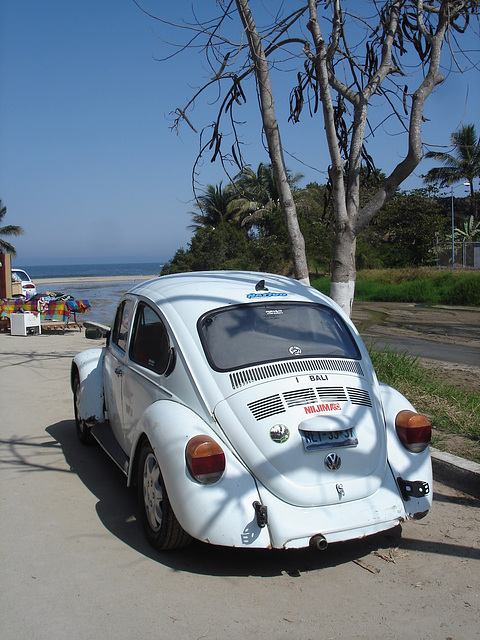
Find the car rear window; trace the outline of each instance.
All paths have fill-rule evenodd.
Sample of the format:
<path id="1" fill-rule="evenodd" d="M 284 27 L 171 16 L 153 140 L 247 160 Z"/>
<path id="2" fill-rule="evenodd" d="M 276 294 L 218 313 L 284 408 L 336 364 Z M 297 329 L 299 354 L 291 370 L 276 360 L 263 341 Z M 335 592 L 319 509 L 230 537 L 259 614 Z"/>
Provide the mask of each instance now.
<path id="1" fill-rule="evenodd" d="M 18 279 L 21 281 L 29 282 L 31 280 L 28 275 L 24 271 L 18 270 L 12 270 L 12 279 Z"/>
<path id="2" fill-rule="evenodd" d="M 262 363 L 288 359 L 318 357 L 360 359 L 360 354 L 351 333 L 339 315 L 333 310 L 320 304 L 302 303 L 256 303 L 224 308 L 209 313 L 201 317 L 198 323 L 199 334 L 207 357 L 211 366 L 218 371 L 227 371 Z"/>

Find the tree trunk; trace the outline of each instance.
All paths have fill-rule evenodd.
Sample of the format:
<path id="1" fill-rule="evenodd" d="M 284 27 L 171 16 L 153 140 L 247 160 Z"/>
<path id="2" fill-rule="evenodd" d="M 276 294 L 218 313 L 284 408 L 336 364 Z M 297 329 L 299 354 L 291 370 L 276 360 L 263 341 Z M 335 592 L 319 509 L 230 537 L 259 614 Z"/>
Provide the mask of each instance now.
<path id="1" fill-rule="evenodd" d="M 353 303 L 356 278 L 355 253 L 356 249 L 356 235 L 349 226 L 336 231 L 333 257 L 332 264 L 332 277 L 330 289 L 330 296 L 343 310 L 351 318 Z"/>
<path id="2" fill-rule="evenodd" d="M 329 173 L 333 189 L 333 200 L 336 230 L 335 235 L 334 255 L 332 262 L 332 277 L 330 291 L 330 296 L 350 317 L 352 309 L 356 275 L 355 266 L 355 254 L 356 240 L 349 223 L 349 217 L 347 209 L 347 197 L 344 181 L 344 166 L 337 138 L 333 104 L 330 88 L 327 53 L 327 48 L 318 22 L 316 0 L 309 0 L 310 17 L 307 26 L 312 35 L 315 46 L 315 55 L 313 59 L 315 66 L 319 87 L 329 152 L 332 163 Z"/>
<path id="3" fill-rule="evenodd" d="M 450 7 L 442 2 L 437 29 L 434 34 L 428 33 L 423 24 L 422 13 L 423 8 L 422 1 L 418 0 L 417 24 L 432 48 L 427 66 L 428 71 L 422 82 L 413 95 L 410 115 L 408 151 L 403 161 L 399 163 L 367 204 L 361 210 L 359 205 L 361 156 L 369 100 L 388 75 L 396 70 L 392 64 L 392 48 L 399 25 L 399 14 L 403 3 L 399 0 L 391 2 L 389 18 L 389 28 L 382 47 L 381 64 L 363 88 L 357 91 L 343 84 L 333 73 L 329 64 L 333 49 L 331 44 L 328 49 L 322 35 L 318 21 L 316 0 L 308 0 L 310 15 L 308 28 L 312 34 L 315 47 L 315 56 L 307 54 L 314 61 L 324 116 L 325 127 L 331 160 L 330 178 L 332 183 L 336 230 L 330 294 L 349 316 L 352 312 L 356 275 L 355 260 L 356 238 L 388 200 L 392 198 L 399 185 L 411 174 L 422 158 L 421 128 L 424 103 L 432 91 L 444 78 L 439 71 L 440 55 L 445 34 L 450 18 L 449 13 Z M 354 113 L 353 128 L 351 134 L 348 173 L 348 185 L 345 190 L 343 170 L 333 114 L 331 88 L 352 105 Z M 342 22 L 340 0 L 333 0 L 333 33 L 337 33 Z"/>
<path id="4" fill-rule="evenodd" d="M 296 208 L 288 180 L 278 124 L 275 113 L 272 87 L 267 59 L 250 9 L 248 0 L 236 0 L 238 11 L 245 29 L 255 70 L 255 74 L 260 103 L 261 115 L 269 153 L 278 190 L 280 203 L 284 217 L 292 258 L 295 278 L 307 284 L 309 283 L 309 275 L 305 247 L 305 242 L 299 226 Z"/>

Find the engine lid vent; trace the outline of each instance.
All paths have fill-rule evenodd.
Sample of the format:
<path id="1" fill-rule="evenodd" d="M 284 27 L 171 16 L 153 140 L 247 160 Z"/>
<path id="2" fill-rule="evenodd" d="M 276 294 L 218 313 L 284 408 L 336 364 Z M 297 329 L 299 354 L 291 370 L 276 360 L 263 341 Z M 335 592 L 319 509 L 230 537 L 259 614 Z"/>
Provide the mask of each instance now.
<path id="1" fill-rule="evenodd" d="M 350 401 L 354 404 L 371 407 L 372 405 L 369 393 L 366 390 L 347 387 L 347 390 Z"/>
<path id="2" fill-rule="evenodd" d="M 332 387 L 328 388 L 320 387 L 316 389 L 309 388 L 287 392 L 270 396 L 248 403 L 247 405 L 256 420 L 261 420 L 277 414 L 285 413 L 288 408 L 299 406 L 313 405 L 320 403 L 346 402 L 349 400 L 353 404 L 371 407 L 372 403 L 369 393 L 366 390 L 347 387 L 348 397 L 346 391 L 341 387 Z"/>
<path id="3" fill-rule="evenodd" d="M 316 389 L 318 396 L 321 401 L 325 401 L 336 402 L 347 401 L 347 396 L 343 387 L 317 387 Z"/>
<path id="4" fill-rule="evenodd" d="M 260 420 L 286 411 L 281 400 L 280 396 L 276 394 L 247 404 L 248 407 L 256 419 Z"/>
<path id="5" fill-rule="evenodd" d="M 307 359 L 303 360 L 296 360 L 286 361 L 253 367 L 230 373 L 230 378 L 232 389 L 237 389 L 250 384 L 255 383 L 290 374 L 296 374 L 316 372 L 342 372 L 355 374 L 364 377 L 364 374 L 360 362 L 355 360 L 325 359 Z"/>
<path id="6" fill-rule="evenodd" d="M 288 407 L 298 406 L 302 406 L 306 404 L 311 404 L 316 402 L 317 400 L 314 389 L 309 388 L 305 389 L 297 390 L 283 393 L 283 396 L 286 402 Z"/>

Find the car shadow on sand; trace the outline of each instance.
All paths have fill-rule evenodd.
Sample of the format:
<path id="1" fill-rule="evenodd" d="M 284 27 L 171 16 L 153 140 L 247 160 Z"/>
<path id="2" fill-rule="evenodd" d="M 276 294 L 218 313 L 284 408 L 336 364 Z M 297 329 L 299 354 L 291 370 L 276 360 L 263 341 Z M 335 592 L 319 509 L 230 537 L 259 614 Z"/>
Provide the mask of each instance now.
<path id="1" fill-rule="evenodd" d="M 160 552 L 151 547 L 144 536 L 139 516 L 135 489 L 127 489 L 125 477 L 97 444 L 87 446 L 80 444 L 76 435 L 75 424 L 73 420 L 56 423 L 45 430 L 60 445 L 67 464 L 91 493 L 97 498 L 96 511 L 98 517 L 108 531 L 140 554 L 175 570 L 204 575 L 245 577 L 249 576 L 270 577 L 285 574 L 296 578 L 304 573 L 355 561 L 359 561 L 372 553 L 401 546 L 401 526 L 386 532 L 353 541 L 331 545 L 324 551 L 310 549 L 288 550 L 238 549 L 214 546 L 195 541 L 188 547 L 176 551 Z M 470 550 L 459 547 L 448 549 L 439 549 L 438 543 L 431 549 L 420 540 L 408 539 L 408 549 L 427 552 L 469 557 Z"/>

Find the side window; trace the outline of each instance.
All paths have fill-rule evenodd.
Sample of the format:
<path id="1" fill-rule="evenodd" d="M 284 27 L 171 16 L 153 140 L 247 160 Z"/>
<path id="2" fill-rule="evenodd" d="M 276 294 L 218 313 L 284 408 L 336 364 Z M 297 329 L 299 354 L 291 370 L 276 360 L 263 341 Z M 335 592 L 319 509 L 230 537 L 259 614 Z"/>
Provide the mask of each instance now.
<path id="1" fill-rule="evenodd" d="M 127 347 L 128 336 L 132 318 L 133 305 L 133 301 L 126 299 L 118 307 L 113 328 L 111 341 L 125 352 Z"/>
<path id="2" fill-rule="evenodd" d="M 131 360 L 139 364 L 160 374 L 164 373 L 168 366 L 170 353 L 170 345 L 168 335 L 165 326 L 160 318 L 153 309 L 145 304 L 141 303 L 137 309 L 134 328 L 130 350 L 130 356 Z"/>

